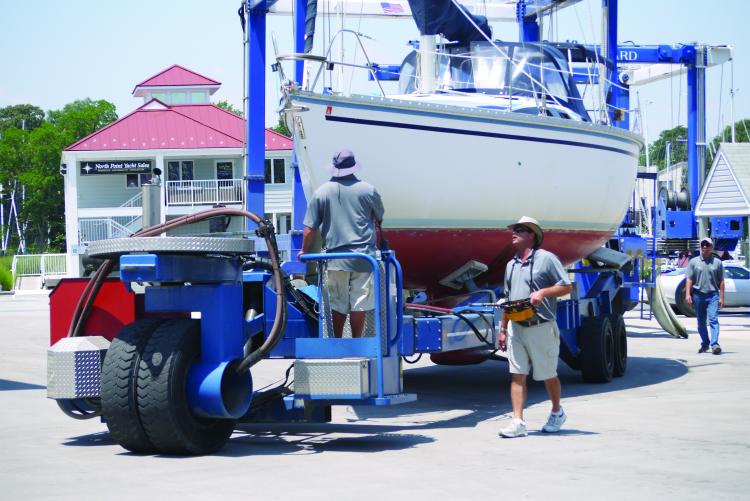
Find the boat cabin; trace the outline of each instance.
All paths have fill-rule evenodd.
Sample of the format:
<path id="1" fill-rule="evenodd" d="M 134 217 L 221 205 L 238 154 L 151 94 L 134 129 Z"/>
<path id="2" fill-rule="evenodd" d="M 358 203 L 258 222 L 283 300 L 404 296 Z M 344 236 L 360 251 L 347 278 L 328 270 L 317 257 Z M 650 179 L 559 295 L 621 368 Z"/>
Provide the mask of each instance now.
<path id="1" fill-rule="evenodd" d="M 563 53 L 550 44 L 475 41 L 465 44 L 446 44 L 438 47 L 436 88 L 438 93 L 448 93 L 481 94 L 501 98 L 498 103 L 484 107 L 503 109 L 515 112 L 539 114 L 539 100 L 545 100 L 546 104 L 559 105 L 550 107 L 544 111 L 548 116 L 585 121 L 590 120 Z M 399 86 L 401 94 L 412 94 L 418 92 L 418 50 L 409 53 L 401 64 Z"/>

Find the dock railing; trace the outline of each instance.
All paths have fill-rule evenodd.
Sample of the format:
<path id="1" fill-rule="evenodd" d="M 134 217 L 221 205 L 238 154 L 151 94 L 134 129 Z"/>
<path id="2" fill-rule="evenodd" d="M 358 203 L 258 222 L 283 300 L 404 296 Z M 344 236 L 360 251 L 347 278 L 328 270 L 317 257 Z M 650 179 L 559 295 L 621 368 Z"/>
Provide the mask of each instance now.
<path id="1" fill-rule="evenodd" d="M 60 278 L 66 276 L 67 272 L 67 258 L 66 254 L 29 254 L 25 255 L 15 255 L 13 258 L 11 272 L 16 280 L 22 277 L 40 277 L 40 287 L 44 286 L 46 280 L 50 278 Z"/>

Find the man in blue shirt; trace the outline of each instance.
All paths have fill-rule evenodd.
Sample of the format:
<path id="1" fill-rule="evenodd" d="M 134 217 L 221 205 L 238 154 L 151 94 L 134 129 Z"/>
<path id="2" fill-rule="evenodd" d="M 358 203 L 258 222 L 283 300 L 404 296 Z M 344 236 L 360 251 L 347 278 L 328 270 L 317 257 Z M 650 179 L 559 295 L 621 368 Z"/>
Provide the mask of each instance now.
<path id="1" fill-rule="evenodd" d="M 320 231 L 323 238 L 325 252 L 357 252 L 373 255 L 376 251 L 376 225 L 380 225 L 385 214 L 381 197 L 373 186 L 357 178 L 354 174 L 363 168 L 361 164 L 357 163 L 352 152 L 348 150 L 340 150 L 326 168 L 332 177 L 315 191 L 309 203 L 305 217 L 302 248 L 298 255 L 310 252 L 316 232 Z M 349 315 L 353 337 L 362 337 L 367 312 L 374 309 L 374 293 L 373 274 L 370 264 L 362 259 L 335 259 L 328 262 L 326 282 L 332 312 L 333 330 L 336 337 L 342 337 L 347 315 Z"/>
<path id="2" fill-rule="evenodd" d="M 698 329 L 701 339 L 701 344 L 698 353 L 705 353 L 710 349 L 716 355 L 721 354 L 721 348 L 718 342 L 719 332 L 718 310 L 724 306 L 724 290 L 723 267 L 721 260 L 713 254 L 714 245 L 710 238 L 702 238 L 701 243 L 701 254 L 689 261 L 686 272 L 685 299 L 688 304 L 694 304 L 697 317 Z M 711 330 L 711 337 L 709 341 L 707 325 L 707 319 Z"/>

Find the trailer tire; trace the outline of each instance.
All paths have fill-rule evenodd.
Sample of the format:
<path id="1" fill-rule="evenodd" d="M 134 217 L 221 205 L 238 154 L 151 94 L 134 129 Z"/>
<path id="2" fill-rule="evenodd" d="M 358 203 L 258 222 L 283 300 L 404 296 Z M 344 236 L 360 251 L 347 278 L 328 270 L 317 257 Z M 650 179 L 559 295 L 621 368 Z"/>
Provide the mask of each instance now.
<path id="1" fill-rule="evenodd" d="M 139 365 L 147 342 L 151 334 L 162 323 L 161 319 L 142 319 L 125 326 L 113 340 L 107 352 L 102 366 L 101 383 L 101 399 L 102 415 L 111 436 L 117 443 L 127 450 L 138 453 L 154 452 L 154 447 L 145 433 L 138 414 L 137 401 L 137 382 Z"/>
<path id="2" fill-rule="evenodd" d="M 677 307 L 681 314 L 687 317 L 696 317 L 696 313 L 695 309 L 693 305 L 687 303 L 685 299 L 685 282 L 683 281 L 678 287 L 675 293 L 675 298 L 677 305 Z"/>
<path id="3" fill-rule="evenodd" d="M 627 335 L 625 323 L 622 315 L 611 315 L 610 320 L 613 330 L 614 354 L 613 377 L 620 377 L 625 374 L 627 367 Z"/>
<path id="4" fill-rule="evenodd" d="M 601 317 L 585 317 L 581 326 L 581 368 L 584 381 L 592 383 L 603 383 L 611 380 L 614 368 L 614 337 L 612 324 L 607 316 Z"/>
<path id="5" fill-rule="evenodd" d="M 233 432 L 236 421 L 231 419 L 208 419 L 195 416 L 190 410 L 187 399 L 186 386 L 188 371 L 200 354 L 200 321 L 184 319 L 168 320 L 156 329 L 147 344 L 138 372 L 138 407 L 145 432 L 158 451 L 162 453 L 180 455 L 197 455 L 211 453 L 222 448 Z"/>

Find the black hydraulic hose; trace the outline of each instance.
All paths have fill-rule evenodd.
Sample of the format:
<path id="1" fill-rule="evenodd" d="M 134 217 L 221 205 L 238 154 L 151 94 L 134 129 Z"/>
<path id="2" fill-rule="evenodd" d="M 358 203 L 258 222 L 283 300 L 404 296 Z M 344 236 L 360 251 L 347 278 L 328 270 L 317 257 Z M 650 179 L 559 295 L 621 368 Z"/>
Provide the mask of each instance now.
<path id="1" fill-rule="evenodd" d="M 249 218 L 259 226 L 257 232 L 266 242 L 269 252 L 276 293 L 276 313 L 271 331 L 263 344 L 257 349 L 244 358 L 236 368 L 237 373 L 242 373 L 267 355 L 278 343 L 281 339 L 286 325 L 287 316 L 284 283 L 280 266 L 279 254 L 272 224 L 251 212 L 240 209 L 226 208 L 222 207 L 210 209 L 197 213 L 180 217 L 168 222 L 143 229 L 133 235 L 141 237 L 155 236 L 178 227 L 223 215 L 230 216 L 239 216 Z M 73 337 L 80 335 L 89 313 L 100 289 L 113 265 L 112 259 L 106 259 L 87 284 L 79 300 L 73 315 L 68 336 Z"/>
<path id="2" fill-rule="evenodd" d="M 297 288 L 292 285 L 287 273 L 283 273 L 285 290 L 291 295 L 294 302 L 307 317 L 315 322 L 318 322 L 318 314 L 308 305 L 304 296 Z M 254 260 L 245 262 L 243 265 L 243 270 L 246 270 L 258 268 L 268 270 L 273 270 L 272 265 L 269 260 L 263 259 L 256 259 Z"/>
<path id="3" fill-rule="evenodd" d="M 482 335 L 471 320 L 461 313 L 454 312 L 452 309 L 445 308 L 427 305 L 422 305 L 407 303 L 405 307 L 412 310 L 423 311 L 435 314 L 437 313 L 454 315 L 465 322 L 470 328 L 479 340 L 496 351 L 494 344 L 488 341 L 486 337 Z"/>
<path id="4" fill-rule="evenodd" d="M 469 326 L 477 338 L 486 345 L 496 351 L 494 344 L 488 341 L 486 337 L 482 335 L 475 325 L 469 318 L 464 315 L 460 313 L 454 312 L 453 314 L 455 315 L 469 325 Z"/>
<path id="5" fill-rule="evenodd" d="M 422 358 L 423 354 L 424 353 L 419 353 L 417 357 L 414 359 L 409 359 L 405 356 L 402 356 L 402 359 L 408 364 L 416 364 Z"/>

